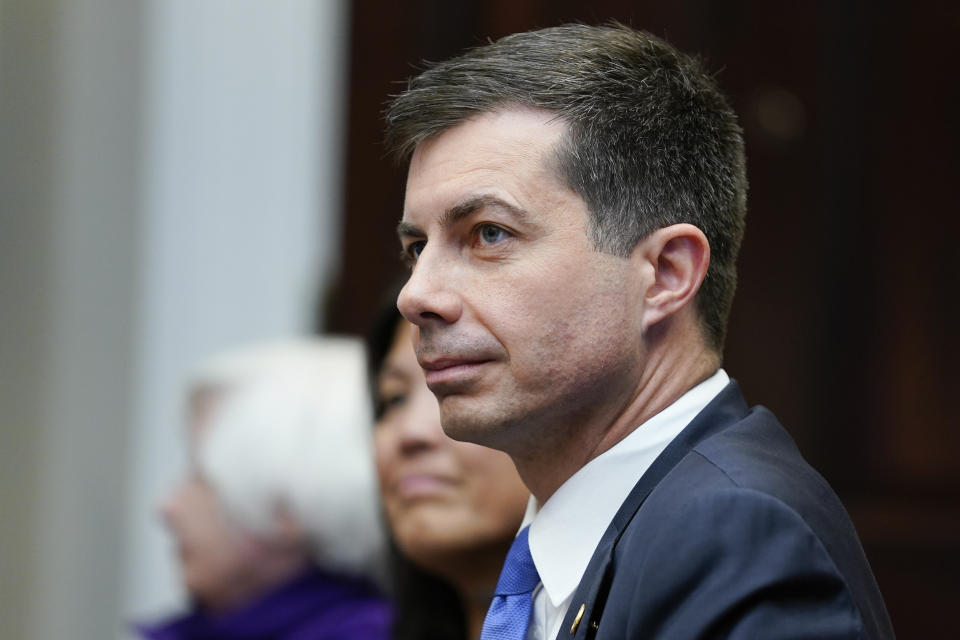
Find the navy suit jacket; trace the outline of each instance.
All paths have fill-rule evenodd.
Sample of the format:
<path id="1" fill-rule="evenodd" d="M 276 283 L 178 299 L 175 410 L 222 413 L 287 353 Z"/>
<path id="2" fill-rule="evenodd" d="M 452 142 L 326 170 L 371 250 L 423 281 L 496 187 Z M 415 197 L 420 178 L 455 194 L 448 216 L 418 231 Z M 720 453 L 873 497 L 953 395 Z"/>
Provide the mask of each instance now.
<path id="1" fill-rule="evenodd" d="M 895 637 L 879 591 L 848 514 L 826 481 L 805 462 L 790 436 L 766 408 L 747 406 L 736 383 L 732 381 L 669 445 L 637 483 L 602 538 L 573 597 L 558 638 L 621 640 L 639 638 L 687 640 L 702 638 L 783 639 L 883 639 Z"/>

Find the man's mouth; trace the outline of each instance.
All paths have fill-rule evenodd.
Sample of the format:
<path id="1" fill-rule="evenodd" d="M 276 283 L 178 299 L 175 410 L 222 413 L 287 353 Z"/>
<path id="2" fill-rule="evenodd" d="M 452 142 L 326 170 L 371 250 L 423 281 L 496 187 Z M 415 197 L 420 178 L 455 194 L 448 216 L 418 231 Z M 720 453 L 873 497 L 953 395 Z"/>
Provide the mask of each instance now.
<path id="1" fill-rule="evenodd" d="M 480 368 L 492 360 L 477 358 L 457 358 L 441 357 L 421 361 L 420 364 L 424 371 L 427 385 L 435 393 L 449 393 L 455 391 L 456 387 L 468 382 L 478 374 Z"/>

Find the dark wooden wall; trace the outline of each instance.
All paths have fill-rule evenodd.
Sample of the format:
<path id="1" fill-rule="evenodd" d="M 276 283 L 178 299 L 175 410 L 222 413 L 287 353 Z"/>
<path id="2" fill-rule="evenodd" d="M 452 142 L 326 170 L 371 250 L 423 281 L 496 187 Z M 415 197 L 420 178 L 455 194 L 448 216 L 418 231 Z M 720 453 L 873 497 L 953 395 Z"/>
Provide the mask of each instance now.
<path id="1" fill-rule="evenodd" d="M 343 276 L 329 299 L 327 327 L 350 333 L 363 333 L 384 289 L 401 273 L 394 229 L 402 210 L 403 174 L 386 159 L 381 145 L 383 104 L 421 60 L 444 59 L 467 47 L 517 31 L 575 20 L 597 23 L 613 18 L 665 37 L 682 49 L 704 55 L 741 115 L 746 134 L 751 189 L 747 233 L 740 263 L 741 278 L 730 326 L 725 366 L 741 383 L 750 401 L 770 406 L 792 431 L 808 458 L 838 490 L 854 517 L 900 638 L 954 635 L 948 616 L 960 601 L 960 435 L 951 405 L 960 391 L 960 243 L 956 190 L 960 141 L 960 5 L 948 1 L 777 3 L 755 0 L 654 2 L 542 0 L 380 0 L 353 1 Z"/>

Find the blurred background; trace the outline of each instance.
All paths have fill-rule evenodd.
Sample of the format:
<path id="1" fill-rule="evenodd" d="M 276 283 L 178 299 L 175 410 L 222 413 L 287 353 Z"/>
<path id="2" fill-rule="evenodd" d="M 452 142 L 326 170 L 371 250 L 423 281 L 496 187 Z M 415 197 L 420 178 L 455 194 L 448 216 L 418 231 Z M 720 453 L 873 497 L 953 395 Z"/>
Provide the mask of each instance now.
<path id="1" fill-rule="evenodd" d="M 196 360 L 228 346 L 270 337 L 319 331 L 362 334 L 383 290 L 401 273 L 394 227 L 401 214 L 403 173 L 386 159 L 381 142 L 383 103 L 420 64 L 509 33 L 576 20 L 597 23 L 613 18 L 665 37 L 685 51 L 701 53 L 740 113 L 746 136 L 751 187 L 747 230 L 724 364 L 750 400 L 773 408 L 851 511 L 900 638 L 950 634 L 950 611 L 960 600 L 960 433 L 951 403 L 960 390 L 960 274 L 956 190 L 960 141 L 960 5 L 945 1 L 783 3 L 750 1 L 380 0 L 0 0 L 0 612 L 0 638 L 125 638 L 125 622 L 170 611 L 180 602 L 171 546 L 152 510 L 182 465 L 181 397 L 183 375 Z"/>

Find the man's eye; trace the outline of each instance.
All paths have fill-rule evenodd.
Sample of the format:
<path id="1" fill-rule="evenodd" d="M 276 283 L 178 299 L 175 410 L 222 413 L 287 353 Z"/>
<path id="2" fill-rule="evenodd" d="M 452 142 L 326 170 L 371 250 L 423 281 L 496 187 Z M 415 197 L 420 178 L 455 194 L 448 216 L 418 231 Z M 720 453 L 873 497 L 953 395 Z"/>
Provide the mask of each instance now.
<path id="1" fill-rule="evenodd" d="M 410 265 L 418 259 L 424 248 L 426 241 L 415 241 L 410 244 L 402 251 L 401 256 L 402 260 Z"/>
<path id="2" fill-rule="evenodd" d="M 486 244 L 495 244 L 504 240 L 510 236 L 509 232 L 499 226 L 491 224 L 481 224 L 478 230 L 478 234 L 481 241 Z"/>

